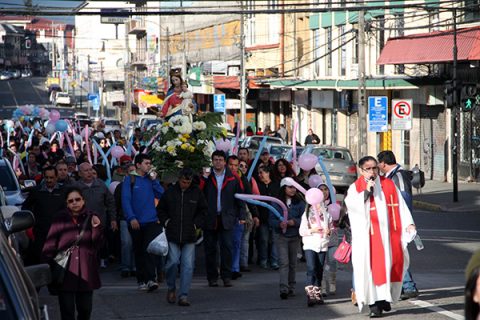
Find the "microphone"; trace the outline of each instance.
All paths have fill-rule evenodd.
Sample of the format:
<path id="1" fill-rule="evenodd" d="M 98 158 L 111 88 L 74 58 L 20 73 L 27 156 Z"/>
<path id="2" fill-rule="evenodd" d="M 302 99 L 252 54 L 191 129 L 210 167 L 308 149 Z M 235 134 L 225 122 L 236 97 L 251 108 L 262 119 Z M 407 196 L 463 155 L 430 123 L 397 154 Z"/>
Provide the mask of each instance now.
<path id="1" fill-rule="evenodd" d="M 374 188 L 372 185 L 370 188 L 370 193 L 373 193 Z M 374 181 L 375 179 L 373 176 L 369 178 L 369 180 Z"/>

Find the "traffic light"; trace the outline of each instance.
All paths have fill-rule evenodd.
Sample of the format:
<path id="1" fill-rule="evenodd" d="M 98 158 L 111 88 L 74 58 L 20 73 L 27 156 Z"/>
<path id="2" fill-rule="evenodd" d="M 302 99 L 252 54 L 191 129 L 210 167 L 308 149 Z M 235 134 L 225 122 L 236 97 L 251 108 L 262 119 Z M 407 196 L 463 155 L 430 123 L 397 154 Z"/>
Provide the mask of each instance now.
<path id="1" fill-rule="evenodd" d="M 470 84 L 465 84 L 462 86 L 461 95 L 461 105 L 462 111 L 466 112 L 470 112 L 471 111 L 476 107 L 477 101 L 476 96 L 477 98 L 477 85 L 473 83 L 468 83 Z"/>
<path id="2" fill-rule="evenodd" d="M 469 98 L 462 100 L 462 111 L 467 112 L 471 112 L 476 105 L 476 103 L 475 98 L 471 97 L 472 98 Z"/>
<path id="3" fill-rule="evenodd" d="M 450 108 L 452 108 L 453 104 L 453 94 L 454 90 L 452 81 L 447 81 L 445 82 L 444 93 L 444 99 L 445 107 Z"/>

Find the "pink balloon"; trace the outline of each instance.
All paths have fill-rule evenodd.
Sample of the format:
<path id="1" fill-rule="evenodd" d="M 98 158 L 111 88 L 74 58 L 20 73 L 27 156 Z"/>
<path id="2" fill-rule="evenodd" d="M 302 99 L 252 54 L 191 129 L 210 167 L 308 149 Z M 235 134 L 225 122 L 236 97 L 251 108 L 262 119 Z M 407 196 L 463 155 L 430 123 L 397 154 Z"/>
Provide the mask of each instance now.
<path id="1" fill-rule="evenodd" d="M 111 151 L 111 155 L 115 158 L 118 159 L 124 155 L 125 153 L 124 149 L 123 148 L 119 146 L 114 146 Z"/>
<path id="2" fill-rule="evenodd" d="M 50 113 L 49 117 L 52 122 L 55 122 L 59 120 L 60 118 L 60 113 L 56 110 L 52 110 Z"/>
<path id="3" fill-rule="evenodd" d="M 336 203 L 332 203 L 327 207 L 328 211 L 332 218 L 332 220 L 336 221 L 339 219 L 340 215 L 340 205 Z"/>
<path id="4" fill-rule="evenodd" d="M 110 184 L 109 189 L 109 190 L 111 193 L 113 195 L 117 186 L 118 186 L 120 182 L 118 181 L 114 181 Z"/>
<path id="5" fill-rule="evenodd" d="M 222 151 L 227 152 L 229 151 L 231 147 L 231 143 L 230 140 L 226 139 L 225 140 L 221 139 L 223 140 L 217 140 L 216 143 L 216 150 L 220 150 Z"/>
<path id="6" fill-rule="evenodd" d="M 85 128 L 84 127 L 81 131 L 81 137 L 85 138 L 85 136 L 86 132 L 87 132 Z M 91 135 L 91 131 L 89 130 L 88 129 L 89 137 Z"/>
<path id="7" fill-rule="evenodd" d="M 323 180 L 321 176 L 316 174 L 315 175 L 311 175 L 309 178 L 308 183 L 311 188 L 316 188 L 321 184 L 323 183 Z"/>
<path id="8" fill-rule="evenodd" d="M 307 191 L 305 197 L 308 204 L 313 205 L 320 204 L 323 200 L 323 192 L 320 190 L 316 188 L 312 188 Z"/>
<path id="9" fill-rule="evenodd" d="M 304 154 L 299 157 L 299 166 L 305 171 L 309 171 L 314 168 L 317 163 L 318 159 L 315 155 L 311 154 Z"/>

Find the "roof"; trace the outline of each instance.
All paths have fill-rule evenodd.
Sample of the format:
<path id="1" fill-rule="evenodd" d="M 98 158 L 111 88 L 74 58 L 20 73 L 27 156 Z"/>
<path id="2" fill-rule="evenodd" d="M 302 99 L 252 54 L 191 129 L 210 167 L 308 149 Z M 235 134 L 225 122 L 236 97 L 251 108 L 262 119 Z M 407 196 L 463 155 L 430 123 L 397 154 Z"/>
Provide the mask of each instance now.
<path id="1" fill-rule="evenodd" d="M 389 39 L 383 49 L 376 64 L 411 64 L 432 63 L 453 62 L 453 46 L 454 34 L 452 30 L 418 34 Z M 457 30 L 457 44 L 458 52 L 457 57 L 458 61 L 463 61 L 480 60 L 480 26 L 461 29 Z"/>

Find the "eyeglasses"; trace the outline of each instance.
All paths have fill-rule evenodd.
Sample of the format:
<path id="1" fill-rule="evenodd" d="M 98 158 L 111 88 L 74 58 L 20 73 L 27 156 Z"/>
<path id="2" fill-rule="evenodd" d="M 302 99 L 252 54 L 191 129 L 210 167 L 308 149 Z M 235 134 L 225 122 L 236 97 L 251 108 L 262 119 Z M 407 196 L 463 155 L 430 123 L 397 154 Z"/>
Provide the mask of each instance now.
<path id="1" fill-rule="evenodd" d="M 72 198 L 74 199 L 69 199 L 68 198 L 67 203 L 71 204 L 75 202 L 79 202 L 83 200 L 82 198 Z"/>
<path id="2" fill-rule="evenodd" d="M 378 169 L 378 167 L 370 167 L 368 168 L 362 168 L 360 169 L 366 172 L 369 171 L 377 171 Z"/>

